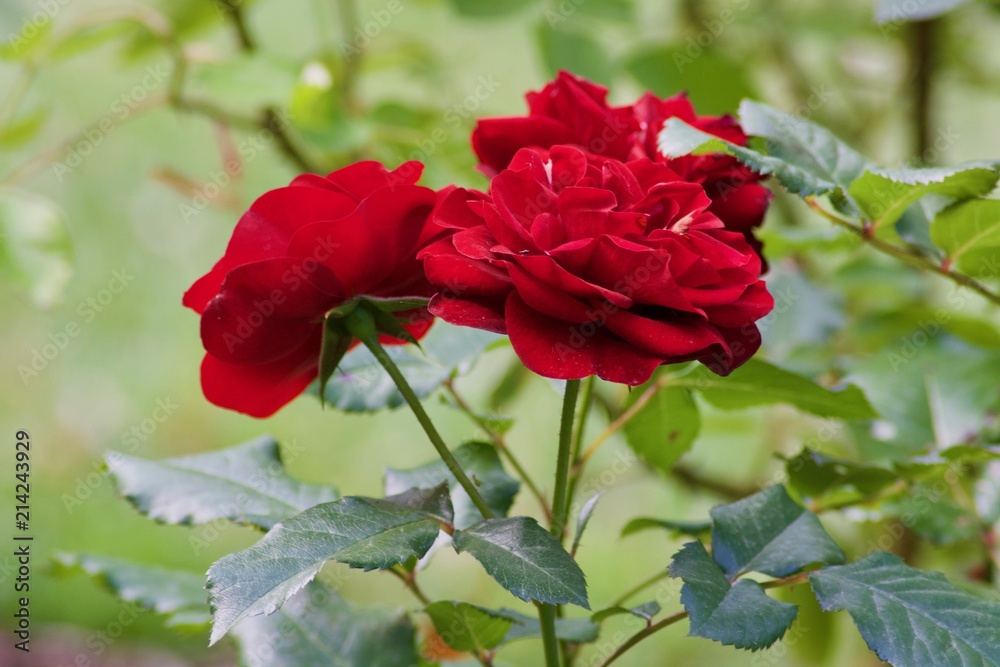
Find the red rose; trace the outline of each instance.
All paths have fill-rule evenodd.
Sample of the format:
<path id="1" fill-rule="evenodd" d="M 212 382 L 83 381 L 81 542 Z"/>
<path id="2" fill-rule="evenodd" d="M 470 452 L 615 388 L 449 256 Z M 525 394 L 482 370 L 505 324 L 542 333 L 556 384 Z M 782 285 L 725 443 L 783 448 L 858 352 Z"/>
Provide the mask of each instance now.
<path id="1" fill-rule="evenodd" d="M 380 297 L 429 296 L 433 293 L 415 253 L 430 240 L 432 232 L 428 219 L 436 198 L 434 191 L 416 185 L 423 165 L 408 162 L 392 173 L 376 162 L 360 162 L 322 177 L 310 174 L 297 177 L 289 186 L 267 192 L 258 198 L 238 222 L 222 259 L 184 294 L 183 304 L 201 314 L 201 337 L 207 353 L 200 369 L 204 395 L 214 404 L 258 417 L 267 417 L 300 394 L 317 376 L 324 314 L 346 300 L 363 295 Z M 420 337 L 430 325 L 430 316 L 423 310 L 407 313 L 410 324 L 404 325 L 413 336 Z"/>
<path id="2" fill-rule="evenodd" d="M 740 234 L 725 230 L 721 221 L 707 210 L 711 203 L 700 185 L 683 181 L 672 169 L 644 158 L 626 163 L 591 155 L 571 146 L 554 146 L 550 150 L 522 149 L 507 168 L 492 180 L 489 194 L 454 189 L 435 209 L 435 221 L 455 231 L 420 252 L 429 281 L 440 290 L 430 303 L 431 312 L 449 322 L 508 334 L 515 351 L 529 369 L 546 377 L 573 379 L 595 374 L 606 380 L 634 385 L 647 381 L 658 365 L 698 359 L 720 374 L 727 374 L 756 352 L 761 339 L 754 322 L 769 312 L 774 304 L 759 276 L 761 261 Z"/>
<path id="3" fill-rule="evenodd" d="M 753 228 L 760 226 L 772 196 L 771 191 L 758 183 L 764 178 L 745 167 L 730 155 L 688 156 L 669 160 L 657 149 L 657 138 L 667 119 L 677 117 L 701 130 L 744 146 L 748 138 L 732 116 L 698 116 L 685 94 L 662 100 L 649 93 L 633 105 L 612 108 L 607 102 L 607 89 L 565 72 L 560 72 L 556 79 L 542 90 L 526 95 L 530 112 L 527 116 L 480 120 L 472 136 L 472 145 L 481 163 L 480 168 L 489 177 L 505 168 L 518 150 L 525 147 L 547 148 L 561 144 L 576 144 L 588 152 L 624 161 L 645 157 L 666 163 L 685 180 L 701 184 L 712 201 L 710 211 L 722 220 L 727 229 L 742 232 L 758 252 L 761 246 L 752 233 Z"/>

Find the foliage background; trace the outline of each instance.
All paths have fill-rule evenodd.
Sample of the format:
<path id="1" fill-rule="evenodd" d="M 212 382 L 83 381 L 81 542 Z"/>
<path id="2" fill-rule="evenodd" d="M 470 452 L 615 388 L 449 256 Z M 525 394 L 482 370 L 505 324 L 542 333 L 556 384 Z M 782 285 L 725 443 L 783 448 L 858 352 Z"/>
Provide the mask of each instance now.
<path id="1" fill-rule="evenodd" d="M 426 184 L 483 185 L 466 141 L 476 116 L 523 113 L 523 92 L 541 87 L 560 66 L 610 85 L 614 102 L 631 101 L 647 87 L 664 96 L 686 87 L 701 112 L 724 113 L 746 95 L 826 124 L 868 156 L 891 167 L 916 162 L 948 164 L 1000 155 L 995 120 L 1000 112 L 1000 18 L 990 3 L 972 3 L 928 24 L 875 24 L 871 2 L 582 0 L 561 2 L 442 0 L 247 1 L 242 7 L 258 47 L 255 55 L 241 55 L 222 0 L 178 0 L 110 5 L 102 0 L 19 1 L 0 4 L 0 36 L 26 37 L 39 14 L 53 19 L 32 73 L 16 58 L 0 62 L 0 185 L 36 194 L 60 212 L 66 236 L 47 245 L 48 268 L 26 277 L 16 270 L 14 238 L 5 228 L 0 355 L 6 376 L 0 404 L 7 433 L 27 428 L 33 441 L 33 663 L 0 651 L 5 664 L 77 664 L 227 665 L 235 660 L 227 645 L 206 652 L 207 637 L 168 630 L 150 613 L 134 615 L 87 579 L 54 577 L 41 570 L 46 555 L 57 550 L 102 553 L 201 572 L 222 554 L 251 545 L 257 534 L 242 528 L 156 526 L 119 500 L 100 467 L 108 448 L 153 458 L 211 450 L 270 432 L 288 445 L 287 465 L 300 480 L 330 482 L 348 494 L 379 494 L 384 464 L 403 467 L 429 461 L 431 452 L 410 414 L 347 415 L 301 398 L 265 424 L 209 406 L 198 388 L 198 319 L 180 306 L 180 294 L 218 257 L 239 214 L 260 192 L 286 183 L 298 170 L 269 138 L 243 126 L 267 105 L 291 120 L 291 134 L 328 170 L 364 156 L 395 163 L 412 156 L 427 161 Z M 924 276 L 849 242 L 796 200 L 779 194 L 765 229 L 778 308 L 766 322 L 763 358 L 819 379 L 858 378 L 889 420 L 830 432 L 822 421 L 782 407 L 725 413 L 705 406 L 698 445 L 666 479 L 634 459 L 617 435 L 589 471 L 592 489 L 607 488 L 579 556 L 597 609 L 638 580 L 661 569 L 682 541 L 655 531 L 618 539 L 621 528 L 636 513 L 683 519 L 702 519 L 711 505 L 769 485 L 781 469 L 775 453 L 793 455 L 807 441 L 832 454 L 869 461 L 899 458 L 946 438 L 989 434 L 996 406 L 1000 337 L 996 310 L 933 276 Z M 878 664 L 843 614 L 823 616 L 804 613 L 784 641 L 763 654 L 740 653 L 672 628 L 637 648 L 623 664 L 811 665 Z M 891 520 L 875 516 L 859 527 L 829 516 L 828 525 L 854 558 L 884 546 L 959 580 L 977 562 L 968 539 L 938 520 L 938 543 L 892 537 Z M 42 59 L 46 44 L 97 14 L 142 14 L 149 7 L 168 19 L 191 63 L 186 91 L 230 122 L 164 103 L 172 60 L 148 33 L 127 22 L 90 32 Z M 550 483 L 559 395 L 536 377 L 496 408 L 518 419 L 508 439 L 538 478 Z M 515 600 L 482 575 L 471 559 L 443 553 L 423 584 L 430 594 L 512 607 Z M 414 605 L 392 577 L 349 572 L 342 595 L 361 604 Z M 508 348 L 490 352 L 459 386 L 479 405 L 516 360 Z M 24 378 L 18 370 L 71 322 L 80 329 L 37 375 Z M 429 407 L 452 443 L 475 434 L 473 426 L 433 398 Z M 0 628 L 10 637 L 12 557 L 5 550 Z M 538 648 L 528 641 L 503 654 L 510 664 L 532 665 Z M 608 622 L 600 643 L 635 629 L 635 618 Z M 116 270 L 134 278 L 96 311 Z M 124 637 L 107 644 L 96 634 L 111 627 L 125 610 Z M 658 594 L 669 612 L 676 608 L 679 583 L 668 582 Z M 150 421 L 159 402 L 176 406 L 162 423 Z M 515 511 L 534 513 L 531 497 L 522 492 Z M 369 25 L 358 55 L 343 51 Z M 13 496 L 13 476 L 3 475 L 0 492 Z M 621 401 L 622 389 L 601 388 L 610 401 Z M 83 135 L 79 130 L 103 118 L 110 122 Z"/>

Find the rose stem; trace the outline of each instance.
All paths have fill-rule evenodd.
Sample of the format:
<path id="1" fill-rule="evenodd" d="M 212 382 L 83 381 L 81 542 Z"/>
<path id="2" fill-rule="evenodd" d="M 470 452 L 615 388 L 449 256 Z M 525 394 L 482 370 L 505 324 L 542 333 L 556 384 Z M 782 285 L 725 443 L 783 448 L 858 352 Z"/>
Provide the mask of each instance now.
<path id="1" fill-rule="evenodd" d="M 467 493 L 485 519 L 494 518 L 494 514 L 479 492 L 474 483 L 469 479 L 445 444 L 410 385 L 379 342 L 374 319 L 364 308 L 358 308 L 343 320 L 348 332 L 365 344 L 392 379 L 403 397 L 411 409 L 433 445 L 451 473 Z"/>

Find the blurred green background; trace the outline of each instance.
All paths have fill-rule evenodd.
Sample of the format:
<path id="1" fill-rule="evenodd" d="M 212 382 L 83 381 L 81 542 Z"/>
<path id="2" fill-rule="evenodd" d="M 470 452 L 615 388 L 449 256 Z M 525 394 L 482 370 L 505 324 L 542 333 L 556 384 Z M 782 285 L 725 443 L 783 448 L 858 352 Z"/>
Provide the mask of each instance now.
<path id="1" fill-rule="evenodd" d="M 1 351 L 5 375 L 1 406 L 8 441 L 1 470 L 12 470 L 14 432 L 22 428 L 32 433 L 33 637 L 30 660 L 0 646 L 3 665 L 230 665 L 236 654 L 226 643 L 207 651 L 207 635 L 169 630 L 151 612 L 130 616 L 123 637 L 107 644 L 100 637 L 126 608 L 90 580 L 49 576 L 42 567 L 52 551 L 91 552 L 202 572 L 217 558 L 258 539 L 248 528 L 157 526 L 119 499 L 102 472 L 102 456 L 111 448 L 151 459 L 217 449 L 267 433 L 295 446 L 287 466 L 299 479 L 334 484 L 343 494 L 380 494 L 384 467 L 422 464 L 434 454 L 409 412 L 351 415 L 320 407 L 312 397 L 302 397 L 266 423 L 213 407 L 200 395 L 198 317 L 180 306 L 181 293 L 218 258 L 239 215 L 263 191 L 285 184 L 300 170 L 274 138 L 252 126 L 271 108 L 310 163 L 329 170 L 366 156 L 395 164 L 410 158 L 426 161 L 425 184 L 483 186 L 467 141 L 476 116 L 523 114 L 523 96 L 565 68 L 610 86 L 614 103 L 628 103 L 648 88 L 663 96 L 687 89 L 701 113 L 734 112 L 741 97 L 752 97 L 822 123 L 882 164 L 945 163 L 1000 156 L 1000 16 L 990 3 L 972 3 L 932 22 L 875 24 L 871 1 L 647 0 L 316 0 L 239 2 L 256 50 L 242 53 L 229 6 L 220 0 L 108 3 L 101 0 L 11 0 L 0 5 L 0 35 L 7 41 L 0 67 L 0 185 L 5 195 Z M 763 358 L 816 378 L 870 377 L 873 402 L 886 404 L 912 377 L 878 371 L 938 304 L 957 313 L 948 330 L 914 353 L 918 359 L 957 358 L 992 364 L 1000 346 L 996 314 L 970 295 L 954 301 L 952 285 L 857 248 L 792 199 L 779 194 L 765 229 L 778 308 L 766 321 Z M 892 459 L 902 446 L 881 426 L 864 433 L 839 427 L 815 445 L 822 422 L 783 408 L 724 413 L 705 406 L 702 435 L 675 475 L 665 477 L 629 460 L 620 438 L 605 446 L 589 473 L 589 487 L 607 489 L 579 554 L 596 609 L 664 566 L 682 541 L 654 531 L 619 539 L 622 526 L 637 513 L 697 520 L 731 491 L 752 493 L 780 470 L 774 453 L 795 454 L 805 442 L 855 459 Z M 706 640 L 684 638 L 683 623 L 638 646 L 622 665 L 878 665 L 844 614 L 823 617 L 805 612 L 785 640 L 760 655 L 735 651 Z M 508 441 L 550 491 L 559 394 L 537 377 L 494 409 L 517 419 Z M 470 557 L 443 553 L 421 579 L 428 594 L 516 608 L 517 601 L 484 576 Z M 951 427 L 982 432 L 995 427 L 996 378 L 984 377 L 985 394 L 969 402 L 949 389 L 962 370 L 941 371 L 940 400 L 962 400 L 963 411 Z M 358 603 L 416 608 L 396 578 L 345 571 L 344 597 Z M 458 385 L 475 405 L 487 405 L 493 385 L 517 362 L 508 348 L 491 351 Z M 962 540 L 922 543 L 912 559 L 958 578 L 975 562 Z M 827 525 L 860 556 L 885 529 L 877 518 L 859 528 L 833 516 Z M 475 428 L 435 397 L 427 401 L 451 443 L 475 435 Z M 637 629 L 637 619 L 611 620 L 579 664 L 590 660 Z M 13 560 L 4 546 L 1 558 L 3 636 L 10 638 Z M 539 644 L 522 641 L 500 654 L 506 665 L 538 665 Z M 170 99 L 174 57 L 189 63 L 181 98 Z M 651 591 L 669 612 L 678 608 L 679 584 Z M 901 423 L 927 420 L 927 401 L 896 413 Z M 523 492 L 514 510 L 536 513 L 531 497 Z M 5 501 L 13 495 L 13 476 L 5 473 L 0 485 Z M 622 388 L 601 386 L 608 402 L 621 402 Z M 596 435 L 605 418 L 596 410 L 589 431 Z M 7 517 L 0 533 L 9 545 Z"/>

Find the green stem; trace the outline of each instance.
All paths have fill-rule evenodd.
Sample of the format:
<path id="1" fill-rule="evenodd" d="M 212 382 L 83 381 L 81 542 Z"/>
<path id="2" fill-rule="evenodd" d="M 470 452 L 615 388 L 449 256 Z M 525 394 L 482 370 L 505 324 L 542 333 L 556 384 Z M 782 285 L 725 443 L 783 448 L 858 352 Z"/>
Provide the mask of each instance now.
<path id="1" fill-rule="evenodd" d="M 401 394 L 413 412 L 439 455 L 451 473 L 467 493 L 485 519 L 493 518 L 494 514 L 473 483 L 463 470 L 446 445 L 424 409 L 420 401 L 399 369 L 386 352 L 379 341 L 374 319 L 364 308 L 357 308 L 344 321 L 345 326 L 350 333 L 364 343 L 391 377 Z"/>
<path id="2" fill-rule="evenodd" d="M 555 632 L 555 622 L 556 614 L 554 605 L 544 604 L 538 604 L 539 614 L 539 618 L 544 649 L 546 667 L 559 667 L 559 647 Z"/>
<path id="3" fill-rule="evenodd" d="M 623 606 L 626 601 L 643 590 L 656 583 L 662 580 L 669 578 L 669 573 L 665 570 L 663 570 L 644 580 L 622 594 L 608 605 L 611 607 L 616 607 Z"/>
<path id="4" fill-rule="evenodd" d="M 654 624 L 642 630 L 634 635 L 624 643 L 601 664 L 600 667 L 607 667 L 613 663 L 625 653 L 637 644 L 649 636 L 687 617 L 687 612 L 681 611 L 669 616 Z"/>
<path id="5" fill-rule="evenodd" d="M 562 409 L 559 437 L 555 483 L 555 488 L 553 494 L 551 531 L 553 535 L 561 540 L 567 523 L 567 495 L 569 472 L 571 461 L 573 424 L 576 402 L 580 386 L 580 380 L 567 380 Z"/>

